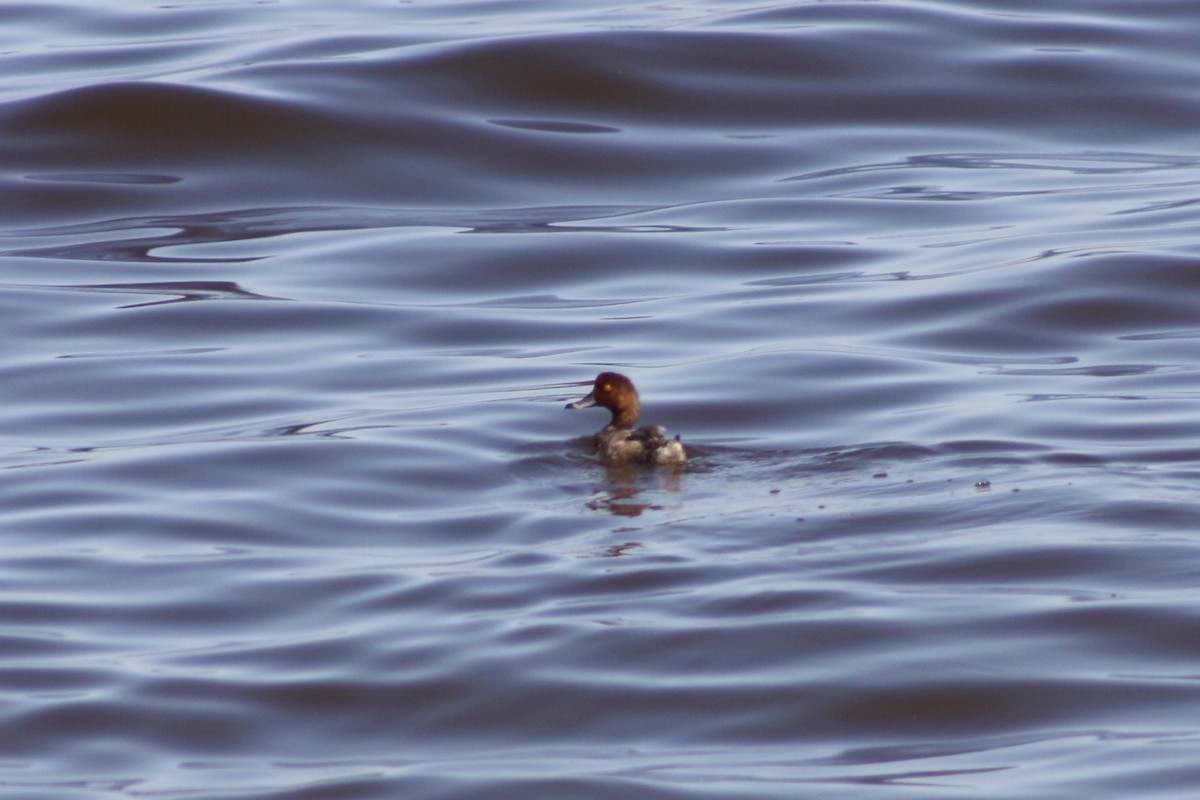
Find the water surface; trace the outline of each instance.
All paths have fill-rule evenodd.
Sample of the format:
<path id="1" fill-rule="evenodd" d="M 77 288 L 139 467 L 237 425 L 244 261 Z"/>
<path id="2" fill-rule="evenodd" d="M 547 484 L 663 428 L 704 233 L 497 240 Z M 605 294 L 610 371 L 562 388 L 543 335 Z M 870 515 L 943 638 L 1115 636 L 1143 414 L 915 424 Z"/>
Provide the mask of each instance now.
<path id="1" fill-rule="evenodd" d="M 0 787 L 20 797 L 491 798 L 1193 797 L 1198 763 L 1200 522 L 1200 291 L 1197 10 L 1190 2 L 1021 2 L 341 3 L 41 3 L 0 8 L 0 300 L 3 324 L 0 501 L 5 509 L 0 590 Z M 585 445 L 604 413 L 562 410 L 604 369 L 628 373 L 641 388 L 647 418 L 681 434 L 693 457 L 684 472 L 604 468 Z"/>

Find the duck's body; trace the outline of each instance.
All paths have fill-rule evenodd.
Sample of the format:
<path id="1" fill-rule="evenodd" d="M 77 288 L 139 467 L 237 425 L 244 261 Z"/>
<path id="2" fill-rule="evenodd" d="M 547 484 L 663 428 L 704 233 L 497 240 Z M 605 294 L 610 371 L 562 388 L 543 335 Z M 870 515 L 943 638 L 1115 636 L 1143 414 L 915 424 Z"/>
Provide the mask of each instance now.
<path id="1" fill-rule="evenodd" d="M 590 393 L 577 401 L 567 404 L 568 410 L 599 406 L 609 409 L 612 415 L 610 423 L 595 435 L 594 442 L 597 452 L 604 461 L 646 463 L 664 465 L 681 465 L 686 463 L 686 454 L 679 437 L 667 438 L 666 429 L 657 425 L 634 428 L 640 414 L 640 399 L 632 382 L 626 376 L 606 371 L 597 377 Z"/>

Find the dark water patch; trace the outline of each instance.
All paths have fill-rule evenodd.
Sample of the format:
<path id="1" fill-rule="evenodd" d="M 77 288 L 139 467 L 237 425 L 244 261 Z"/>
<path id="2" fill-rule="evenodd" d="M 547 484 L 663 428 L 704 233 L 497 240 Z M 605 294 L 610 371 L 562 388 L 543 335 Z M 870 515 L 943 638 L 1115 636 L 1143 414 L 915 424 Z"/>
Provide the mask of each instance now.
<path id="1" fill-rule="evenodd" d="M 27 177 L 31 180 L 57 182 L 104 183 L 159 185 L 175 183 L 183 179 L 176 176 L 135 173 L 61 173 L 59 174 L 32 174 Z"/>
<path id="2" fill-rule="evenodd" d="M 157 162 L 182 164 L 217 157 L 227 163 L 242 157 L 266 156 L 293 147 L 301 150 L 320 145 L 322 126 L 328 135 L 332 129 L 311 118 L 303 125 L 285 103 L 201 88 L 145 82 L 93 86 L 8 104 L 0 111 L 0 124 L 18 139 L 8 141 L 10 153 L 21 143 L 27 157 L 36 152 L 33 148 L 51 140 L 58 143 L 56 165 L 60 167 L 78 160 L 117 162 L 125 157 L 143 164 Z"/>
<path id="3" fill-rule="evenodd" d="M 604 133 L 620 133 L 619 129 L 601 125 L 592 125 L 572 122 L 548 120 L 510 120 L 497 119 L 490 121 L 495 124 L 518 129 L 559 133 L 587 134 Z"/>
<path id="4" fill-rule="evenodd" d="M 136 308 L 170 303 L 220 299 L 220 300 L 245 299 L 264 300 L 278 299 L 249 292 L 231 282 L 225 281 L 204 282 L 196 281 L 173 281 L 175 282 L 152 283 L 86 285 L 43 287 L 70 291 L 127 294 L 147 294 L 157 296 L 165 295 L 169 298 L 117 306 L 121 309 Z M 213 349 L 198 348 L 189 350 L 180 350 L 179 353 L 195 353 L 212 352 Z"/>

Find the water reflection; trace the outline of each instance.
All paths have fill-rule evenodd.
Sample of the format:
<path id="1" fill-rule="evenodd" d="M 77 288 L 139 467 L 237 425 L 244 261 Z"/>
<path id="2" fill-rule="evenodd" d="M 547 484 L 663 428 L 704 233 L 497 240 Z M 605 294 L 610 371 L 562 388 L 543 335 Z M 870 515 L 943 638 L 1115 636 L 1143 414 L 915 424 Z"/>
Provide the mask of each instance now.
<path id="1" fill-rule="evenodd" d="M 603 554 L 604 557 L 620 557 L 634 554 L 635 551 L 642 547 L 642 544 L 635 542 L 625 542 L 625 543 L 610 546 L 604 549 Z"/>
<path id="2" fill-rule="evenodd" d="M 613 463 L 604 465 L 607 486 L 599 495 L 585 503 L 589 509 L 607 512 L 615 516 L 636 517 L 647 511 L 663 511 L 666 507 L 660 503 L 641 497 L 651 488 L 651 495 L 661 491 L 679 494 L 684 488 L 684 477 L 686 470 L 657 467 L 633 463 Z"/>
<path id="3" fill-rule="evenodd" d="M 273 300 L 278 298 L 251 292 L 231 281 L 169 281 L 161 282 L 78 285 L 52 288 L 105 293 L 164 295 L 169 298 L 129 304 L 117 307 L 123 309 L 208 300 Z"/>

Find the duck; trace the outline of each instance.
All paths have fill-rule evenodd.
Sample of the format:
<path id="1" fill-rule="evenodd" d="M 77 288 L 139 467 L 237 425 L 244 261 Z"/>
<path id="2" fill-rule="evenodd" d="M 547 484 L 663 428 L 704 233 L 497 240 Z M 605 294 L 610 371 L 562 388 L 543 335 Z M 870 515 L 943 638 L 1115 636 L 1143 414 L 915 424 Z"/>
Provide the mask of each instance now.
<path id="1" fill-rule="evenodd" d="M 567 404 L 565 409 L 580 409 L 599 406 L 611 411 L 611 421 L 594 436 L 593 443 L 597 453 L 605 461 L 611 463 L 641 463 L 668 466 L 678 466 L 686 464 L 687 456 L 679 437 L 668 438 L 665 427 L 657 425 L 634 428 L 640 415 L 640 397 L 632 381 L 624 375 L 614 372 L 602 372 L 596 377 L 591 392 L 582 398 Z"/>

